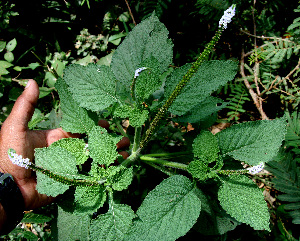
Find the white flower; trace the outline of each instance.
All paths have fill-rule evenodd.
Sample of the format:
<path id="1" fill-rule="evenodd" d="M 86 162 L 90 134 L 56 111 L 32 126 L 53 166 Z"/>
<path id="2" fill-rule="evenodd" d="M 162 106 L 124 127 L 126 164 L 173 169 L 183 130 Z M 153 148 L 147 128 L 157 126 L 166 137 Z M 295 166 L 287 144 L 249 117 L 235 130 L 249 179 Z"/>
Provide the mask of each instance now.
<path id="1" fill-rule="evenodd" d="M 264 164 L 262 161 L 259 165 L 248 168 L 246 169 L 248 170 L 250 174 L 256 174 L 260 172 L 264 169 Z"/>
<path id="2" fill-rule="evenodd" d="M 15 151 L 16 150 L 10 149 L 8 151 L 8 156 L 10 160 L 12 163 L 17 165 L 21 167 L 26 167 L 24 168 L 28 169 L 28 166 L 32 164 L 33 163 L 31 163 L 29 158 L 23 158 L 22 155 L 18 155 Z"/>
<path id="3" fill-rule="evenodd" d="M 140 72 L 148 68 L 144 67 L 140 67 L 142 68 L 137 68 L 139 69 L 135 70 L 135 73 L 134 78 L 135 78 L 139 76 Z"/>
<path id="4" fill-rule="evenodd" d="M 227 28 L 227 24 L 230 23 L 232 18 L 235 14 L 236 5 L 234 4 L 230 7 L 225 11 L 224 10 L 224 15 L 222 17 L 219 22 L 219 27 L 223 27 L 221 28 L 225 29 Z"/>

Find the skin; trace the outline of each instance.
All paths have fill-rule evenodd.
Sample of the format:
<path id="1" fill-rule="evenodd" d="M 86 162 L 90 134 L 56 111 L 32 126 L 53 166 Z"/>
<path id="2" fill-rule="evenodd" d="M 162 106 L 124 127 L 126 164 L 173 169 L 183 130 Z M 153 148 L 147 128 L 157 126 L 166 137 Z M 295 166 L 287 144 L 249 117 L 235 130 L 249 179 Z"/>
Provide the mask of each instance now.
<path id="1" fill-rule="evenodd" d="M 66 132 L 60 128 L 49 130 L 28 130 L 28 123 L 33 115 L 39 94 L 39 89 L 37 83 L 33 80 L 29 80 L 28 83 L 23 92 L 16 101 L 10 114 L 1 127 L 0 136 L 0 171 L 4 173 L 9 173 L 13 176 L 15 181 L 20 189 L 24 199 L 25 205 L 25 210 L 31 210 L 49 204 L 54 201 L 55 197 L 50 197 L 43 194 L 39 194 L 36 189 L 36 180 L 33 170 L 23 168 L 11 163 L 8 157 L 7 152 L 9 148 L 13 148 L 17 154 L 21 155 L 25 158 L 29 158 L 30 160 L 34 160 L 34 148 L 40 148 L 47 147 L 57 140 L 64 138 L 77 138 L 81 135 Z M 129 146 L 129 139 L 124 137 L 117 145 L 117 148 L 121 149 Z M 0 229 L 4 221 L 5 223 L 6 215 L 0 203 Z M 108 121 L 99 121 L 99 125 L 108 128 L 109 126 Z M 128 153 L 123 151 L 119 153 L 125 158 L 127 158 Z"/>

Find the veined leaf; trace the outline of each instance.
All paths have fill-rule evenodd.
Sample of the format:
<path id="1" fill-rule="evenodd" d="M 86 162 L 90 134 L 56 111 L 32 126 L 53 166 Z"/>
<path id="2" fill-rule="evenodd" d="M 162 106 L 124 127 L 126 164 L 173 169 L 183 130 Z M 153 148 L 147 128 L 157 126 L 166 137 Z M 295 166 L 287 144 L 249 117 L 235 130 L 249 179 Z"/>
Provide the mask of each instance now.
<path id="1" fill-rule="evenodd" d="M 104 65 L 100 66 L 95 64 L 90 64 L 86 66 L 78 65 L 79 64 L 74 64 L 67 67 L 64 72 L 64 79 L 73 95 L 74 100 L 82 107 L 94 111 L 99 111 L 103 110 L 108 107 L 114 103 L 119 101 L 116 95 L 116 80 L 114 76 L 109 67 Z"/>
<path id="2" fill-rule="evenodd" d="M 155 70 L 160 74 L 165 71 L 172 62 L 173 54 L 172 49 L 173 45 L 170 39 L 168 39 L 168 31 L 155 15 L 152 16 L 143 21 L 134 28 L 126 37 L 114 53 L 112 58 L 111 67 L 117 79 L 125 85 L 128 91 L 134 77 L 136 68 L 137 69 L 145 66 L 140 65 L 146 60 L 152 57 L 159 61 L 158 68 Z M 147 84 L 144 80 L 142 84 Z"/>
<path id="3" fill-rule="evenodd" d="M 63 138 L 51 144 L 52 147 L 56 147 L 54 146 L 60 147 L 67 150 L 69 153 L 73 154 L 76 159 L 76 163 L 77 165 L 82 164 L 87 160 L 89 156 L 86 148 L 86 144 L 83 139 L 73 138 Z"/>
<path id="4" fill-rule="evenodd" d="M 272 157 L 276 155 L 283 140 L 286 132 L 286 127 L 287 123 L 285 118 L 281 118 L 273 120 L 265 120 L 248 122 L 234 125 L 216 134 L 219 141 L 219 144 L 222 155 L 224 156 L 228 155 L 240 161 L 243 161 L 251 165 L 257 165 L 261 162 L 266 162 L 270 161 Z"/>
<path id="5" fill-rule="evenodd" d="M 134 222 L 133 226 L 125 237 L 125 240 L 131 241 L 136 240 L 143 241 L 150 240 L 148 241 L 162 240 L 166 241 L 170 240 L 174 240 L 186 234 L 192 227 L 195 223 L 200 213 L 201 207 L 201 202 L 195 192 L 195 186 L 188 178 L 180 175 L 174 175 L 163 181 L 153 190 L 147 195 L 137 212 L 137 214 L 140 219 Z"/>
<path id="6" fill-rule="evenodd" d="M 127 205 L 111 203 L 109 210 L 106 214 L 100 215 L 95 219 L 91 223 L 90 232 L 91 240 L 104 241 L 108 241 L 123 240 L 125 234 L 129 228 L 132 223 L 132 219 L 136 216 L 135 215 L 131 208 Z"/>
<path id="7" fill-rule="evenodd" d="M 106 199 L 106 194 L 104 186 L 99 186 L 93 187 L 89 186 L 87 187 L 76 187 L 75 195 L 75 200 L 76 204 L 75 208 L 74 213 L 81 213 L 86 215 L 88 214 L 92 215 L 95 212 L 101 207 L 102 207 Z"/>
<path id="8" fill-rule="evenodd" d="M 73 98 L 71 93 L 69 92 L 68 87 L 64 80 L 58 77 L 55 87 L 57 88 L 60 98 L 63 115 L 62 121 L 60 122 L 60 126 L 66 131 L 74 133 L 87 133 L 96 125 L 97 119 L 97 114 L 93 112 L 87 110 L 79 106 L 79 105 Z"/>
<path id="9" fill-rule="evenodd" d="M 232 175 L 223 180 L 223 184 L 220 188 L 218 194 L 218 198 L 221 205 L 227 213 L 240 222 L 248 224 L 256 230 L 266 230 L 270 231 L 269 222 L 270 216 L 268 210 L 267 204 L 264 199 L 263 193 L 255 184 L 252 180 L 243 175 Z"/>
<path id="10" fill-rule="evenodd" d="M 217 112 L 227 106 L 227 103 L 218 98 L 212 96 L 208 96 L 208 97 L 194 107 L 188 112 L 185 115 L 174 118 L 175 121 L 192 123 L 196 123 L 201 121 L 208 117 L 212 114 Z"/>
<path id="11" fill-rule="evenodd" d="M 237 68 L 237 63 L 232 61 L 217 61 L 208 61 L 203 63 L 198 70 L 192 77 L 187 84 L 183 89 L 181 93 L 176 99 L 169 109 L 172 114 L 179 115 L 183 115 L 190 111 L 198 105 L 208 97 L 213 91 L 217 90 L 220 86 L 224 85 L 229 81 L 233 79 L 236 74 Z M 165 98 L 168 98 L 184 75 L 186 74 L 188 70 L 191 66 L 191 64 L 187 64 L 174 70 L 170 76 L 166 79 L 165 88 Z"/>
<path id="12" fill-rule="evenodd" d="M 51 147 L 46 148 L 39 148 L 35 149 L 35 159 L 36 165 L 44 168 L 62 176 L 71 177 L 77 174 L 76 159 L 73 154 L 68 152 L 64 149 L 60 147 Z M 37 184 L 36 188 L 39 193 L 54 197 L 65 192 L 69 187 L 69 185 L 56 181 L 52 178 L 45 175 L 40 172 L 37 172 Z"/>
<path id="13" fill-rule="evenodd" d="M 114 116 L 122 118 L 128 118 L 129 116 L 129 124 L 133 127 L 138 127 L 143 125 L 147 119 L 149 114 L 148 110 L 141 110 L 137 108 L 132 108 L 131 106 L 127 105 L 123 105 L 121 106 L 120 106 L 115 109 Z"/>
<path id="14" fill-rule="evenodd" d="M 122 137 L 113 137 L 103 128 L 99 126 L 95 126 L 91 131 L 89 135 L 89 142 L 88 140 L 90 155 L 93 159 L 93 165 L 101 164 L 108 165 L 112 164 L 117 158 L 119 154 L 116 150 L 117 148 L 116 144 L 120 141 Z"/>
<path id="15" fill-rule="evenodd" d="M 58 206 L 58 210 L 57 227 L 58 227 L 57 240 L 72 241 L 77 240 L 84 241 L 88 241 L 89 239 L 89 235 L 90 219 L 89 215 L 82 215 L 74 214 L 63 211 L 63 209 L 59 207 Z"/>
<path id="16" fill-rule="evenodd" d="M 107 179 L 107 183 L 111 185 L 113 189 L 117 191 L 121 191 L 125 189 L 131 184 L 133 176 L 133 168 L 127 168 L 123 166 L 119 165 L 120 166 L 112 166 L 107 169 L 108 178 Z"/>

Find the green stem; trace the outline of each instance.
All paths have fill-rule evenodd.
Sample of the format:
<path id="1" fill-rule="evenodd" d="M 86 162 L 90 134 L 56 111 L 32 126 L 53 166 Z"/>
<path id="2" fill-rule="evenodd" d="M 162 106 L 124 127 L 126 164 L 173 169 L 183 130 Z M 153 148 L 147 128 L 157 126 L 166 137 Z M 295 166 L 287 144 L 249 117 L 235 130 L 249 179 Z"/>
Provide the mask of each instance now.
<path id="1" fill-rule="evenodd" d="M 161 159 L 159 159 L 147 156 L 140 156 L 140 159 L 143 161 L 148 162 L 146 163 L 150 162 L 161 165 L 169 167 L 176 168 L 184 170 L 187 170 L 187 167 L 188 165 L 181 163 L 168 161 Z"/>
<path id="2" fill-rule="evenodd" d="M 216 33 L 215 35 L 198 58 L 193 64 L 192 66 L 177 85 L 174 90 L 165 103 L 160 109 L 154 118 L 146 132 L 144 137 L 140 144 L 138 152 L 140 152 L 147 144 L 151 138 L 159 122 L 165 114 L 178 95 L 180 94 L 184 87 L 192 77 L 198 70 L 201 65 L 207 58 L 209 54 L 220 38 L 221 34 L 223 30 L 222 28 L 219 28 Z"/>
<path id="3" fill-rule="evenodd" d="M 121 163 L 122 165 L 126 167 L 131 163 L 135 161 L 139 156 L 139 154 L 140 152 L 138 151 L 139 147 L 139 145 L 141 137 L 142 127 L 135 127 L 135 131 L 133 147 L 132 148 L 131 155 L 125 160 Z"/>
<path id="4" fill-rule="evenodd" d="M 146 154 L 142 156 L 153 157 L 158 157 L 169 158 L 173 158 L 173 156 L 177 156 L 176 157 L 178 156 L 192 154 L 192 152 L 190 151 L 186 151 L 184 152 L 165 153 L 158 153 Z"/>
<path id="5" fill-rule="evenodd" d="M 144 161 L 145 163 L 154 168 L 164 173 L 169 176 L 171 176 L 175 174 L 171 172 L 165 168 L 161 166 L 155 164 L 151 162 Z"/>
<path id="6" fill-rule="evenodd" d="M 105 183 L 106 181 L 106 179 L 102 179 L 98 181 L 85 179 L 74 179 L 64 176 L 68 174 L 58 174 L 46 169 L 39 167 L 32 163 L 28 167 L 35 171 L 38 171 L 51 178 L 55 180 L 56 181 L 69 185 L 76 186 L 99 186 Z"/>
<path id="7" fill-rule="evenodd" d="M 113 122 L 116 124 L 116 125 L 118 129 L 122 136 L 123 135 L 124 137 L 128 137 L 127 133 L 125 132 L 122 126 L 117 119 L 116 121 Z"/>

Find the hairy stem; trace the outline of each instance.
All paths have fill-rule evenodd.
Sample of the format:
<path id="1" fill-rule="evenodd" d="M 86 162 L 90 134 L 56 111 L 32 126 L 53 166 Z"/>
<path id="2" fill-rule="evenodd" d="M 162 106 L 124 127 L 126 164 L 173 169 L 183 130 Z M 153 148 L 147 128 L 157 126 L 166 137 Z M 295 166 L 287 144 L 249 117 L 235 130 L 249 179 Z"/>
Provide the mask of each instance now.
<path id="1" fill-rule="evenodd" d="M 187 170 L 187 167 L 188 165 L 181 163 L 168 161 L 161 159 L 151 157 L 147 156 L 140 156 L 140 160 L 147 162 L 147 163 L 150 162 L 161 165 L 174 168 L 185 170 Z"/>

